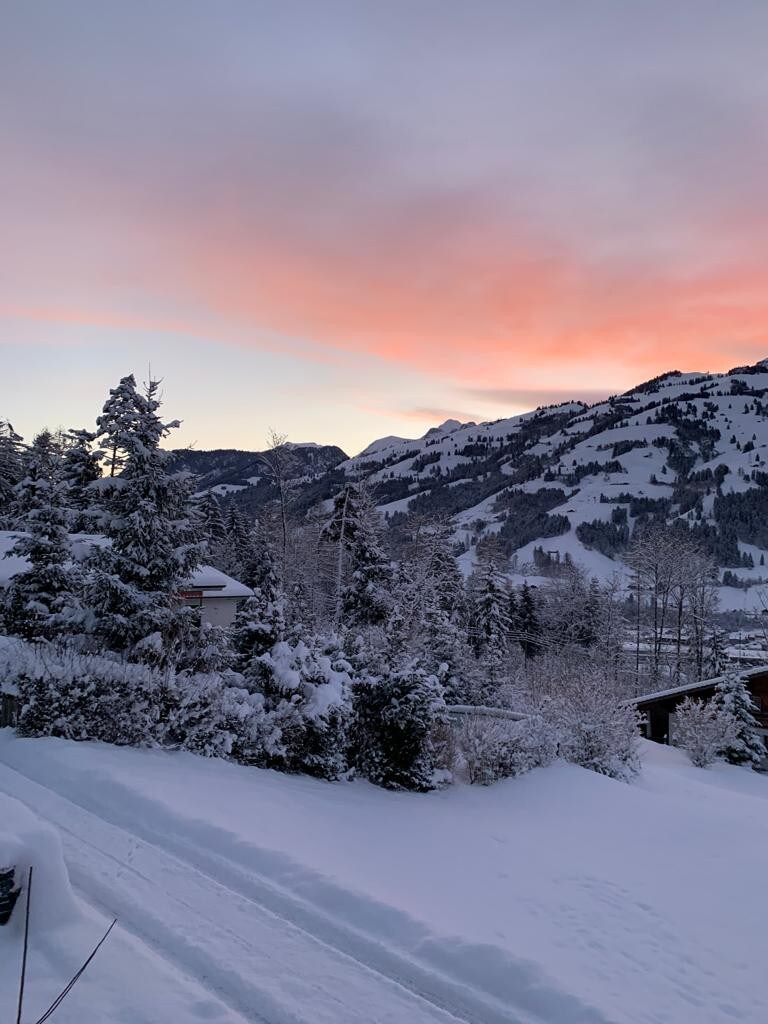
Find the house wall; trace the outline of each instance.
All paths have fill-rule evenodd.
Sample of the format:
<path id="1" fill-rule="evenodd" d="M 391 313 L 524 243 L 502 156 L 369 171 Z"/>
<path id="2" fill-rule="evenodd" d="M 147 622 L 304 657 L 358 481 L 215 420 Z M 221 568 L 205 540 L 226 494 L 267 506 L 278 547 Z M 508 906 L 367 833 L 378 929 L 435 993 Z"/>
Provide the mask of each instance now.
<path id="1" fill-rule="evenodd" d="M 237 598 L 205 598 L 200 602 L 202 622 L 217 626 L 230 626 L 234 621 L 239 602 Z"/>

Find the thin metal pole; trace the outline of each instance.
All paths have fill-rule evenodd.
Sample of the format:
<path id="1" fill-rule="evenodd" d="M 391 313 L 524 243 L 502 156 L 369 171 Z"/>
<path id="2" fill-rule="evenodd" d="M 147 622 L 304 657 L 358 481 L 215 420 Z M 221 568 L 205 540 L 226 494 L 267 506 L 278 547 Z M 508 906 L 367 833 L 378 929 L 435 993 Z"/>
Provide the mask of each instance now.
<path id="1" fill-rule="evenodd" d="M 25 983 L 28 950 L 29 934 L 30 910 L 33 867 L 30 866 L 28 874 L 27 896 L 26 903 L 24 936 L 22 961 L 16 1024 L 21 1024 Z"/>

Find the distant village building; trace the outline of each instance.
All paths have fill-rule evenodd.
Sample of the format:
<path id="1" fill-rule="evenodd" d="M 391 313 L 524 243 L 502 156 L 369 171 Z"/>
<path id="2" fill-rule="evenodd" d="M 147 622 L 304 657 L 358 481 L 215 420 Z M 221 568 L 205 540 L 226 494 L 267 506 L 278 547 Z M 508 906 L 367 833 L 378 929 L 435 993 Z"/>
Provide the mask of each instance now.
<path id="1" fill-rule="evenodd" d="M 633 698 L 631 702 L 646 717 L 645 734 L 649 739 L 662 743 L 675 742 L 675 715 L 679 704 L 686 698 L 690 697 L 707 701 L 715 695 L 717 685 L 725 677 L 719 676 L 712 678 Z M 768 668 L 764 667 L 748 670 L 741 673 L 753 700 L 755 717 L 760 725 L 760 732 L 768 746 Z"/>

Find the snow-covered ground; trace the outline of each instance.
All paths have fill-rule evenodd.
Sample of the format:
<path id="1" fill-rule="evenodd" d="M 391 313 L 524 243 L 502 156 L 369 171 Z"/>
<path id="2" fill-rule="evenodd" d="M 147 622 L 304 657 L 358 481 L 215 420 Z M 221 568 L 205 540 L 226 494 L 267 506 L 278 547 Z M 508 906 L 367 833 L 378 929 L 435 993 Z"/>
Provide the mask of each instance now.
<path id="1" fill-rule="evenodd" d="M 41 997 L 96 937 L 110 913 L 121 919 L 117 929 L 56 1020 L 150 1021 L 389 1022 L 401 1024 L 458 1020 L 492 1024 L 765 1024 L 768 1002 L 762 960 L 768 893 L 761 883 L 768 840 L 768 778 L 729 765 L 696 770 L 675 750 L 642 743 L 643 773 L 633 785 L 614 782 L 562 762 L 486 789 L 461 786 L 426 795 L 388 793 L 364 783 L 332 784 L 178 754 L 48 740 L 25 740 L 0 732 L 0 788 L 59 829 L 74 891 L 82 900 L 35 955 Z M 18 914 L 1 941 L 18 939 Z M 0 1019 L 10 1017 L 9 1004 L 1 1002 Z M 1 1000 L 13 995 L 3 983 Z"/>

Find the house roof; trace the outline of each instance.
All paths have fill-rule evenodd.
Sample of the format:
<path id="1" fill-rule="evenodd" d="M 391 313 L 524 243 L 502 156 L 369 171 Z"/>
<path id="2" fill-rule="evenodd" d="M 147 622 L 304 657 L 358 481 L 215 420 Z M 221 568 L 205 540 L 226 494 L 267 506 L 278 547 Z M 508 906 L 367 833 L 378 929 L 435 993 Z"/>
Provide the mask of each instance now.
<path id="1" fill-rule="evenodd" d="M 637 705 L 675 696 L 693 693 L 713 688 L 725 679 L 724 674 L 704 680 L 701 680 L 676 687 L 649 693 L 632 698 L 626 703 Z M 768 673 L 768 665 L 764 665 L 760 668 L 744 670 L 738 674 L 747 679 L 755 676 Z"/>
<path id="2" fill-rule="evenodd" d="M 254 592 L 243 584 L 212 566 L 202 565 L 194 571 L 186 585 L 191 589 L 204 591 L 202 597 L 240 599 L 252 596 Z M 25 571 L 29 566 L 25 558 L 9 554 L 16 540 L 21 534 L 16 531 L 0 531 L 0 588 L 6 587 L 13 576 Z M 83 560 L 93 547 L 102 547 L 109 544 L 109 540 L 101 535 L 83 534 L 72 534 L 71 538 L 73 553 L 76 561 Z"/>
<path id="3" fill-rule="evenodd" d="M 238 581 L 212 566 L 204 565 L 194 571 L 189 581 L 189 587 L 205 591 L 205 596 L 227 598 L 245 598 L 253 596 L 253 590 Z"/>

